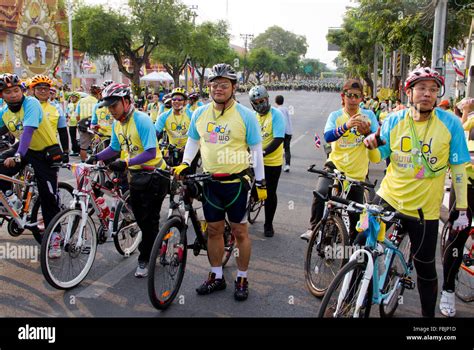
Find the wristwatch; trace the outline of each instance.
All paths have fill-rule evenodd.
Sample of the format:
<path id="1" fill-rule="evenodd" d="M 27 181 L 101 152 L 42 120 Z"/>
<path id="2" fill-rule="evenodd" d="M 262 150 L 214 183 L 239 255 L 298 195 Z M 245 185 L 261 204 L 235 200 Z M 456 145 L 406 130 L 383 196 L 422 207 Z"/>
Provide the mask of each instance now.
<path id="1" fill-rule="evenodd" d="M 260 180 L 256 180 L 256 186 L 261 187 L 266 187 L 266 180 L 264 179 Z"/>

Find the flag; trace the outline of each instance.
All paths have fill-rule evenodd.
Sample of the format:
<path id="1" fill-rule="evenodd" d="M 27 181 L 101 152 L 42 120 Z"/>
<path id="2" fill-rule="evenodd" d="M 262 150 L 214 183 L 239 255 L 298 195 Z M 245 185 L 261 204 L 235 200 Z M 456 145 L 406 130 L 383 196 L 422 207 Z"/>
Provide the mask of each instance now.
<path id="1" fill-rule="evenodd" d="M 462 79 L 466 78 L 465 77 L 462 67 L 461 69 L 461 65 L 463 65 L 465 59 L 464 54 L 454 48 L 450 48 L 450 54 L 453 67 L 457 75 Z"/>
<path id="2" fill-rule="evenodd" d="M 315 147 L 319 149 L 321 146 L 321 140 L 318 134 L 316 132 L 314 139 L 315 143 Z"/>
<path id="3" fill-rule="evenodd" d="M 463 53 L 454 48 L 451 48 L 451 54 L 453 59 L 457 61 L 464 61 L 465 59 L 465 57 Z"/>

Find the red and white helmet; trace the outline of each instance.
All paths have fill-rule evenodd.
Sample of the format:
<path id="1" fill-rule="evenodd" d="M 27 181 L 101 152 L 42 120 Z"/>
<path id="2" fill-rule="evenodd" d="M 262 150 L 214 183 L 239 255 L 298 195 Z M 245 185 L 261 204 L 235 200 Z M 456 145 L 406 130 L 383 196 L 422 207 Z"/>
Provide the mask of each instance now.
<path id="1" fill-rule="evenodd" d="M 444 86 L 444 77 L 440 75 L 437 71 L 432 69 L 428 67 L 421 67 L 416 69 L 409 73 L 404 85 L 405 91 L 414 86 L 417 82 L 430 80 L 435 81 L 440 89 Z"/>
<path id="2" fill-rule="evenodd" d="M 118 83 L 114 83 L 107 86 L 102 92 L 102 101 L 99 106 L 109 106 L 126 97 L 130 97 L 131 93 L 130 87 L 124 84 Z"/>

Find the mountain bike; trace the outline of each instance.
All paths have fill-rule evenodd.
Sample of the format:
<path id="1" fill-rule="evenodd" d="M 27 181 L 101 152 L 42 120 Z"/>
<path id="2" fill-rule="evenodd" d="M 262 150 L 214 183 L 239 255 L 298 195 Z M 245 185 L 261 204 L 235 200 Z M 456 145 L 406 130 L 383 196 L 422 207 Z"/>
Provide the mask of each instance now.
<path id="1" fill-rule="evenodd" d="M 13 184 L 12 193 L 16 196 L 18 203 L 12 203 L 3 191 L 0 191 L 0 227 L 5 221 L 8 223 L 7 228 L 8 233 L 14 237 L 20 236 L 26 228 L 31 231 L 36 241 L 41 244 L 43 235 L 45 229 L 42 215 L 41 214 L 41 202 L 33 169 L 30 165 L 26 165 L 18 174 L 12 177 L 0 174 L 0 180 L 9 182 Z M 73 187 L 67 183 L 63 182 L 59 182 L 57 196 L 60 209 L 67 207 L 73 198 Z"/>
<path id="2" fill-rule="evenodd" d="M 176 181 L 173 177 L 171 183 L 170 206 L 168 218 L 161 228 L 154 242 L 149 263 L 148 286 L 148 294 L 151 302 L 156 309 L 163 310 L 169 307 L 178 293 L 185 271 L 188 249 L 192 249 L 195 256 L 199 255 L 202 250 L 207 251 L 207 222 L 198 219 L 196 210 L 193 206 L 192 197 L 202 202 L 202 189 L 200 182 L 224 180 L 223 178 L 204 173 L 185 176 L 184 181 Z M 235 241 L 230 225 L 226 219 L 224 231 L 224 253 L 221 264 L 225 266 L 231 256 L 234 249 Z M 187 235 L 189 218 L 197 236 L 192 244 L 188 244 Z M 169 172 L 157 170 L 159 174 L 169 177 Z M 179 199 L 175 201 L 175 195 L 179 195 Z"/>
<path id="3" fill-rule="evenodd" d="M 69 289 L 78 285 L 88 274 L 94 261 L 98 244 L 103 244 L 112 236 L 117 251 L 126 257 L 130 256 L 137 248 L 141 240 L 141 232 L 136 222 L 130 205 L 128 192 L 122 194 L 120 183 L 120 177 L 111 178 L 107 171 L 107 167 L 100 165 L 74 164 L 69 165 L 76 178 L 78 188 L 73 192 L 74 198 L 70 207 L 57 214 L 46 229 L 41 249 L 41 266 L 43 274 L 48 282 L 57 289 Z M 96 172 L 102 172 L 106 178 L 106 185 L 102 185 L 94 180 Z M 113 203 L 111 211 L 105 204 L 102 195 L 109 197 Z M 91 204 L 93 212 L 90 216 L 88 209 Z M 99 222 L 97 229 L 93 217 Z"/>
<path id="4" fill-rule="evenodd" d="M 315 296 L 320 298 L 323 297 L 329 285 L 336 275 L 336 274 L 348 261 L 347 247 L 352 246 L 348 235 L 349 227 L 349 220 L 348 213 L 333 205 L 325 201 L 323 216 L 313 231 L 306 250 L 305 259 L 305 284 L 309 291 Z M 363 187 L 366 191 L 375 187 L 376 181 L 374 184 L 350 179 L 336 169 L 332 172 L 315 169 L 315 165 L 311 165 L 308 169 L 308 172 L 314 173 L 334 181 L 330 191 L 334 197 L 346 198 L 352 187 Z M 317 196 L 319 192 L 313 191 L 314 195 Z M 320 196 L 321 200 L 325 199 Z"/>
<path id="5" fill-rule="evenodd" d="M 408 235 L 403 231 L 401 221 L 408 221 L 417 222 L 424 226 L 424 219 L 422 210 L 418 209 L 419 219 L 407 216 L 395 211 L 389 211 L 378 205 L 362 204 L 336 197 L 331 197 L 329 202 L 350 212 L 367 214 L 368 227 L 363 233 L 366 238 L 365 246 L 357 249 L 351 256 L 348 263 L 339 271 L 329 287 L 322 301 L 319 311 L 319 317 L 342 317 L 365 318 L 369 317 L 372 304 L 378 304 L 381 317 L 392 317 L 397 308 L 405 289 L 415 289 L 415 283 L 411 276 L 413 268 L 413 258 L 411 254 Z M 392 234 L 387 238 L 385 234 L 384 223 L 390 223 L 395 225 Z"/>

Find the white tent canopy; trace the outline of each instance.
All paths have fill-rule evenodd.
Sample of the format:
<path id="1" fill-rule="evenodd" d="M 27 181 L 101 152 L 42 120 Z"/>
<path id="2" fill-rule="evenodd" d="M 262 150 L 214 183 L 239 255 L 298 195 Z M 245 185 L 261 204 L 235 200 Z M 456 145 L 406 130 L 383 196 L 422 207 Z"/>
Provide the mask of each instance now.
<path id="1" fill-rule="evenodd" d="M 172 82 L 174 81 L 172 77 L 168 73 L 164 72 L 153 72 L 151 73 L 146 75 L 141 78 L 140 81 L 145 82 Z"/>

